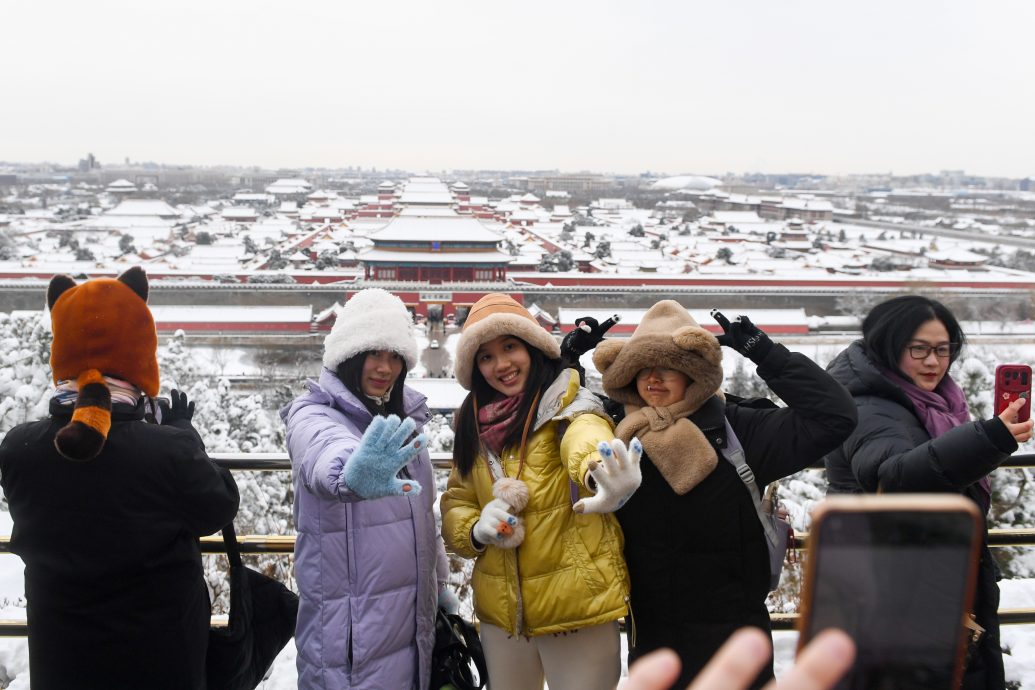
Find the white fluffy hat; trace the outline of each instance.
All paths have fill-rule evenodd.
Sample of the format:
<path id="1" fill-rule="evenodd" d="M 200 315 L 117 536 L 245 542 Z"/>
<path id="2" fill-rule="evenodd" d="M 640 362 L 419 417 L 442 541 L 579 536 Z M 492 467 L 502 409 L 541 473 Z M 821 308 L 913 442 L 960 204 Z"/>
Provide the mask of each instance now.
<path id="1" fill-rule="evenodd" d="M 395 352 L 403 357 L 408 369 L 412 370 L 417 364 L 417 345 L 413 331 L 412 316 L 398 297 L 380 288 L 369 288 L 356 293 L 337 313 L 335 324 L 325 339 L 323 365 L 332 371 L 342 362 L 357 354 L 369 351 L 384 350 Z"/>

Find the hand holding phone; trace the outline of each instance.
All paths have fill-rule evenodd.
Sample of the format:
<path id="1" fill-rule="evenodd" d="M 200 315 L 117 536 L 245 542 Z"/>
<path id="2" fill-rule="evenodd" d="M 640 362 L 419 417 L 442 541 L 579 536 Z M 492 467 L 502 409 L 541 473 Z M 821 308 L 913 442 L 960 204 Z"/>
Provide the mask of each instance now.
<path id="1" fill-rule="evenodd" d="M 994 415 L 999 416 L 1015 401 L 1021 399 L 1025 402 L 1018 410 L 1016 419 L 1011 421 L 1015 423 L 1028 421 L 1031 417 L 1031 406 L 1030 402 L 1032 378 L 1032 371 L 1030 366 L 1023 364 L 1002 364 L 997 367 L 995 372 L 994 405 Z"/>
<path id="2" fill-rule="evenodd" d="M 972 609 L 981 540 L 981 519 L 975 503 L 959 495 L 896 495 L 833 497 L 820 504 L 813 516 L 799 629 L 799 650 L 824 629 L 841 628 L 853 638 L 857 649 L 856 664 L 837 689 L 931 690 L 957 688 L 962 678 L 967 638 L 964 622 Z"/>

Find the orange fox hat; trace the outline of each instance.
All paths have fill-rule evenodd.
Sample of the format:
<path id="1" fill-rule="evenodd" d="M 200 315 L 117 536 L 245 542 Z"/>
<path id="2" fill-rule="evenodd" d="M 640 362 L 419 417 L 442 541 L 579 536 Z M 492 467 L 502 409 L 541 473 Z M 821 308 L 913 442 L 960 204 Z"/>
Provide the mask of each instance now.
<path id="1" fill-rule="evenodd" d="M 51 358 L 54 381 L 76 379 L 79 393 L 71 422 L 59 431 L 54 442 L 59 453 L 67 459 L 85 461 L 96 457 L 102 449 L 111 425 L 111 394 L 104 379 L 105 375 L 127 381 L 137 386 L 148 396 L 156 397 L 159 387 L 159 371 L 156 357 L 157 335 L 153 317 L 146 303 L 148 292 L 148 279 L 140 267 L 132 267 L 116 279 L 98 278 L 79 285 L 68 275 L 54 275 L 48 288 L 47 300 L 51 315 L 53 336 Z"/>

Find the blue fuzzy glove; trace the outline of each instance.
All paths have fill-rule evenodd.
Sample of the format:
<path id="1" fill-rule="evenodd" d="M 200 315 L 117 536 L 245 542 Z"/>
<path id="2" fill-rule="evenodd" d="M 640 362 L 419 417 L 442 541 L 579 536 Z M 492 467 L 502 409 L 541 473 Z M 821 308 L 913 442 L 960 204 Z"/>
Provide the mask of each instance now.
<path id="1" fill-rule="evenodd" d="M 342 470 L 341 477 L 347 487 L 362 498 L 367 499 L 420 493 L 422 487 L 417 481 L 397 477 L 398 472 L 418 455 L 427 442 L 423 433 L 411 441 L 406 441 L 416 428 L 415 422 L 410 417 L 402 421 L 396 414 L 386 417 L 376 416 L 362 437 L 358 446 Z"/>

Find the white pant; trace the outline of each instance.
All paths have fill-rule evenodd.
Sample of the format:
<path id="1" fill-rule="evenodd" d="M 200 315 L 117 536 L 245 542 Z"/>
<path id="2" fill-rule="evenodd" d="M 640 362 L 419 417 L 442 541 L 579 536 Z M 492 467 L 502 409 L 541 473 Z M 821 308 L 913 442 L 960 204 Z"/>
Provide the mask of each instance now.
<path id="1" fill-rule="evenodd" d="M 529 639 L 521 636 L 509 637 L 504 630 L 486 623 L 481 624 L 480 635 L 489 675 L 489 690 L 541 690 L 545 679 L 551 690 L 614 690 L 620 678 L 621 669 L 619 629 L 617 621 L 562 634 L 538 636 Z"/>

